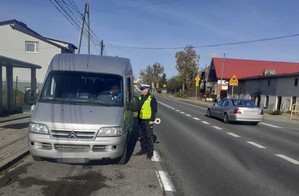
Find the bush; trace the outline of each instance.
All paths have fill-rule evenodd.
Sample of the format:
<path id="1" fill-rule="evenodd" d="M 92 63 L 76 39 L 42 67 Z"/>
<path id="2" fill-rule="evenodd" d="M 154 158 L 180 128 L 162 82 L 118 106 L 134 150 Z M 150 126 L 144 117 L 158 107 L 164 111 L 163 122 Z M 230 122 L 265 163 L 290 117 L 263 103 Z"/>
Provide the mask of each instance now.
<path id="1" fill-rule="evenodd" d="M 275 115 L 282 115 L 282 112 L 278 110 L 274 111 L 270 114 Z"/>
<path id="2" fill-rule="evenodd" d="M 178 92 L 174 95 L 181 98 L 187 98 L 187 95 L 183 92 Z"/>

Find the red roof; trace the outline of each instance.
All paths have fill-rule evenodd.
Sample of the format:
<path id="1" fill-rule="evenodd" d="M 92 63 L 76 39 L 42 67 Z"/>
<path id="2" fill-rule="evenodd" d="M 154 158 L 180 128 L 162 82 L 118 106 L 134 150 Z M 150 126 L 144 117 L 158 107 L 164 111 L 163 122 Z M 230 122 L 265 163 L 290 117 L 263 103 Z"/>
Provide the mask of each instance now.
<path id="1" fill-rule="evenodd" d="M 229 79 L 235 74 L 238 79 L 257 76 L 263 76 L 265 70 L 275 70 L 275 74 L 279 74 L 294 73 L 299 72 L 299 63 L 289 62 L 279 62 L 271 61 L 249 60 L 237 59 L 223 58 L 212 58 L 212 60 L 211 65 L 215 67 L 216 75 L 218 79 L 220 79 L 222 74 L 222 66 L 223 68 L 223 74 L 222 78 L 225 79 Z"/>

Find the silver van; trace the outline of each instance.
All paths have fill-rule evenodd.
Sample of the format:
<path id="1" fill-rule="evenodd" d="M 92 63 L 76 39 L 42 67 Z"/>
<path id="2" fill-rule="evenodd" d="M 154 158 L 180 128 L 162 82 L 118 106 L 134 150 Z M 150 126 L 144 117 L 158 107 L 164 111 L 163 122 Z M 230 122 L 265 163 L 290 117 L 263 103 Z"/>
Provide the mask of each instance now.
<path id="1" fill-rule="evenodd" d="M 133 95 L 133 74 L 130 60 L 125 58 L 92 55 L 72 54 L 59 54 L 54 56 L 49 66 L 41 93 L 36 101 L 34 99 L 33 91 L 27 91 L 25 95 L 25 103 L 29 105 L 34 105 L 32 112 L 28 135 L 29 141 L 29 150 L 34 160 L 41 160 L 45 158 L 79 160 L 86 162 L 91 160 L 110 159 L 118 160 L 122 164 L 126 163 L 127 155 L 127 146 L 130 134 L 133 128 L 133 114 L 136 110 Z"/>

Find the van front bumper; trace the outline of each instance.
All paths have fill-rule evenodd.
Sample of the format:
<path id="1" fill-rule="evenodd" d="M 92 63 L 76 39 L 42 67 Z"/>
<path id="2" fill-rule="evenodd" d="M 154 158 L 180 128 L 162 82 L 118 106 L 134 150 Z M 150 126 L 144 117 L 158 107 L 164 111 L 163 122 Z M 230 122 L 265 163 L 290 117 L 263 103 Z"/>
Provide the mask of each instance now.
<path id="1" fill-rule="evenodd" d="M 124 151 L 126 145 L 127 137 L 127 133 L 121 136 L 115 137 L 96 137 L 95 140 L 57 140 L 50 138 L 50 135 L 37 134 L 29 132 L 28 134 L 29 144 L 29 148 L 31 155 L 43 158 L 58 159 L 81 159 L 90 160 L 111 159 L 115 159 L 121 157 Z"/>

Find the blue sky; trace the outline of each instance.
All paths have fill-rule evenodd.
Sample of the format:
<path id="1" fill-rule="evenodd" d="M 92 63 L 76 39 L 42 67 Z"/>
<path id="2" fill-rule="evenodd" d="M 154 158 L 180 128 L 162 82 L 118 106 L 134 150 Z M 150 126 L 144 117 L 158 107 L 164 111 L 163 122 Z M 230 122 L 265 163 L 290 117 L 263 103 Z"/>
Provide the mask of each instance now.
<path id="1" fill-rule="evenodd" d="M 299 27 L 298 23 L 299 17 L 299 1 L 295 0 L 223 0 L 219 1 L 203 0 L 74 0 L 79 10 L 83 13 L 85 2 L 90 4 L 90 15 L 91 29 L 99 40 L 104 40 L 105 48 L 105 55 L 126 57 L 130 58 L 134 71 L 134 75 L 138 77 L 140 70 L 159 61 L 164 67 L 168 78 L 178 74 L 175 68 L 175 53 L 188 45 L 193 45 L 200 56 L 199 67 L 209 66 L 212 57 L 223 57 L 225 52 L 227 58 L 266 60 L 293 62 L 299 62 L 299 36 L 260 42 L 243 44 L 205 47 L 211 45 L 249 41 L 284 36 L 299 34 Z M 0 21 L 14 19 L 24 22 L 30 28 L 44 36 L 72 43 L 78 46 L 79 32 L 54 6 L 50 0 L 0 0 L 1 6 Z M 100 54 L 100 46 L 92 44 L 91 54 Z M 86 38 L 83 39 L 82 53 L 87 53 L 87 45 Z"/>

